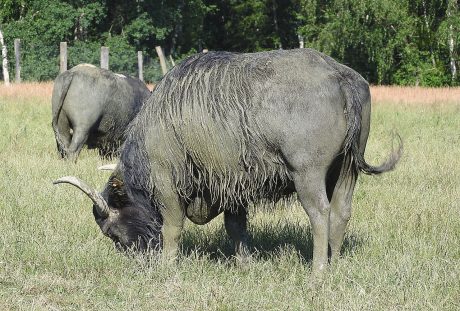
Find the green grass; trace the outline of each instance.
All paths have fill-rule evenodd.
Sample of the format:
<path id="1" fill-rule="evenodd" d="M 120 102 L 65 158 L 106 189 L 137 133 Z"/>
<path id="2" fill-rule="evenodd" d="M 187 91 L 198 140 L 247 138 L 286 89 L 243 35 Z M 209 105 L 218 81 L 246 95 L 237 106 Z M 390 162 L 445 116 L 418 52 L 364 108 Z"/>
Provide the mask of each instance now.
<path id="1" fill-rule="evenodd" d="M 183 255 L 177 263 L 160 262 L 157 257 L 143 258 L 116 253 L 109 239 L 103 237 L 92 216 L 89 199 L 69 185 L 52 186 L 52 180 L 65 175 L 77 175 L 100 189 L 108 177 L 108 173 L 96 170 L 103 163 L 94 151 L 83 150 L 77 165 L 58 160 L 51 125 L 49 100 L 0 98 L 0 310 L 350 310 L 460 310 L 460 105 L 425 106 L 381 104 L 374 106 L 372 127 L 366 157 L 370 163 L 378 163 L 391 149 L 391 131 L 398 130 L 404 141 L 404 156 L 395 171 L 378 177 L 361 176 L 354 197 L 354 209 L 343 249 L 343 258 L 329 270 L 324 282 L 312 290 L 309 277 L 312 247 L 308 218 L 296 201 L 271 211 L 259 211 L 250 216 L 251 243 L 256 250 L 253 260 L 246 265 L 240 265 L 231 258 L 231 246 L 226 236 L 221 216 L 206 226 L 198 226 L 188 223 L 182 239 Z"/>

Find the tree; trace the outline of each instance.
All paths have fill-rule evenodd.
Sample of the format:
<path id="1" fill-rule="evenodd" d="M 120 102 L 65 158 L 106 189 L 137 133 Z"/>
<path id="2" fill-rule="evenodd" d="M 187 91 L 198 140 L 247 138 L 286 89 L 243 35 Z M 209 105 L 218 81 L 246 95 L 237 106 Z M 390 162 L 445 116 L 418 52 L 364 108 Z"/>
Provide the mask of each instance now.
<path id="1" fill-rule="evenodd" d="M 458 6 L 457 1 L 453 0 L 449 0 L 448 3 L 446 13 L 447 18 L 444 25 L 447 30 L 447 39 L 448 43 L 450 64 L 451 76 L 452 83 L 455 83 L 457 79 L 457 44 L 458 40 L 456 37 L 460 30 L 460 17 L 458 13 Z"/>
<path id="2" fill-rule="evenodd" d="M 153 81 L 161 77 L 154 46 L 161 45 L 166 55 L 172 55 L 176 61 L 203 49 L 251 52 L 281 48 L 288 49 L 299 46 L 299 38 L 303 39 L 305 46 L 320 50 L 355 69 L 372 83 L 383 84 L 425 85 L 435 86 L 459 84 L 458 63 L 460 32 L 460 17 L 456 0 L 263 0 L 155 0 L 149 1 L 125 0 L 2 0 L 0 4 L 0 24 L 5 36 L 5 41 L 10 49 L 14 38 L 22 38 L 22 64 L 24 78 L 28 80 L 49 80 L 54 78 L 58 72 L 59 41 L 68 41 L 69 65 L 75 65 L 81 62 L 99 63 L 99 50 L 101 45 L 109 46 L 111 69 L 133 75 L 137 74 L 136 51 L 142 50 L 145 56 L 144 71 L 146 81 Z"/>
<path id="3" fill-rule="evenodd" d="M 5 85 L 8 86 L 10 85 L 9 75 L 8 66 L 7 52 L 7 48 L 4 42 L 4 39 L 2 29 L 0 29 L 0 44 L 2 52 L 2 69 L 4 81 Z"/>

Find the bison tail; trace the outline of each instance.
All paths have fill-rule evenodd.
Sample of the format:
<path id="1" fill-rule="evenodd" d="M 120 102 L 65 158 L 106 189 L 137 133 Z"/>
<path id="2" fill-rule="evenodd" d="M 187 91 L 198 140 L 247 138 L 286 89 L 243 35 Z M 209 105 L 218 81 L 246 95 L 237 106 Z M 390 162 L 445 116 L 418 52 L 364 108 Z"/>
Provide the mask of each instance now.
<path id="1" fill-rule="evenodd" d="M 375 175 L 379 174 L 393 170 L 398 162 L 402 155 L 403 149 L 403 143 L 401 138 L 398 134 L 394 134 L 398 141 L 398 147 L 392 151 L 385 161 L 381 164 L 377 166 L 373 166 L 368 164 L 365 160 L 362 153 L 358 151 L 353 150 L 353 156 L 355 164 L 359 171 L 363 172 L 363 173 L 371 175 Z"/>
<path id="2" fill-rule="evenodd" d="M 65 153 L 66 148 L 61 138 L 58 125 L 59 116 L 60 116 L 63 105 L 65 99 L 73 78 L 73 73 L 69 71 L 62 73 L 55 81 L 52 98 L 52 126 L 55 136 L 58 150 L 63 158 L 66 154 Z"/>
<path id="3" fill-rule="evenodd" d="M 360 171 L 366 174 L 375 175 L 393 170 L 401 157 L 403 150 L 403 145 L 401 137 L 397 134 L 395 134 L 398 141 L 398 147 L 392 151 L 385 161 L 381 164 L 376 166 L 372 166 L 365 161 L 364 156 L 365 145 L 369 131 L 370 105 L 370 99 L 369 86 L 362 77 L 352 73 L 341 71 L 341 88 L 346 100 L 347 133 L 344 145 L 344 153 L 350 156 L 352 160 L 352 164 L 357 172 Z M 363 129 L 363 121 L 366 118 L 365 126 Z M 364 105 L 367 105 L 365 111 L 363 111 Z"/>

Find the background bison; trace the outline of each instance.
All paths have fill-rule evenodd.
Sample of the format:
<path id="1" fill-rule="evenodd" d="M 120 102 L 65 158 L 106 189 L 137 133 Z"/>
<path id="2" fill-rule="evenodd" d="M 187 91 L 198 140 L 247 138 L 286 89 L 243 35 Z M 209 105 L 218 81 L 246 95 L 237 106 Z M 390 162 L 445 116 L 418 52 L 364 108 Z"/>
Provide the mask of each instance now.
<path id="1" fill-rule="evenodd" d="M 110 156 L 114 154 L 124 139 L 124 133 L 128 124 L 138 112 L 143 102 L 151 94 L 144 83 L 137 79 L 119 74 L 87 64 L 81 64 L 59 75 L 55 80 L 52 98 L 52 125 L 56 140 L 58 151 L 62 157 L 76 160 L 84 144 L 91 148 L 98 148 L 101 156 Z"/>

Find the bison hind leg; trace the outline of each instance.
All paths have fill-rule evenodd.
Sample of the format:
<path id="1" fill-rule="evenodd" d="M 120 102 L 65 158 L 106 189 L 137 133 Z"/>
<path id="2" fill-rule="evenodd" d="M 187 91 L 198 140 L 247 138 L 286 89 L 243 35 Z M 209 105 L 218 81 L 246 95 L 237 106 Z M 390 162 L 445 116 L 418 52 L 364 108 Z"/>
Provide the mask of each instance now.
<path id="1" fill-rule="evenodd" d="M 61 112 L 57 122 L 56 128 L 54 129 L 55 133 L 56 143 L 58 152 L 62 158 L 67 158 L 68 154 L 68 150 L 72 137 L 70 122 L 64 112 Z"/>
<path id="2" fill-rule="evenodd" d="M 294 185 L 299 199 L 303 208 L 306 212 L 310 220 L 313 236 L 313 255 L 312 270 L 313 276 L 321 278 L 327 266 L 328 260 L 328 247 L 329 225 L 330 204 L 327 197 L 326 186 L 326 169 L 323 167 L 310 167 L 293 172 Z"/>
<path id="3" fill-rule="evenodd" d="M 335 261 L 339 257 L 344 238 L 346 228 L 351 215 L 351 211 L 352 197 L 358 173 L 354 168 L 350 158 L 342 155 L 337 157 L 329 171 L 327 181 L 328 197 L 330 201 L 330 205 L 331 209 L 330 214 L 329 245 L 329 253 L 331 261 Z"/>
<path id="4" fill-rule="evenodd" d="M 87 142 L 89 130 L 88 128 L 84 128 L 78 127 L 74 129 L 71 142 L 70 145 L 68 149 L 68 156 L 72 161 L 76 162 L 79 154 L 85 143 Z"/>
<path id="5" fill-rule="evenodd" d="M 248 245 L 249 237 L 247 230 L 247 211 L 246 207 L 241 205 L 236 208 L 225 210 L 224 213 L 224 218 L 225 228 L 227 233 L 232 240 L 234 245 L 234 249 L 236 258 L 242 261 L 246 261 L 250 257 L 250 253 Z"/>

